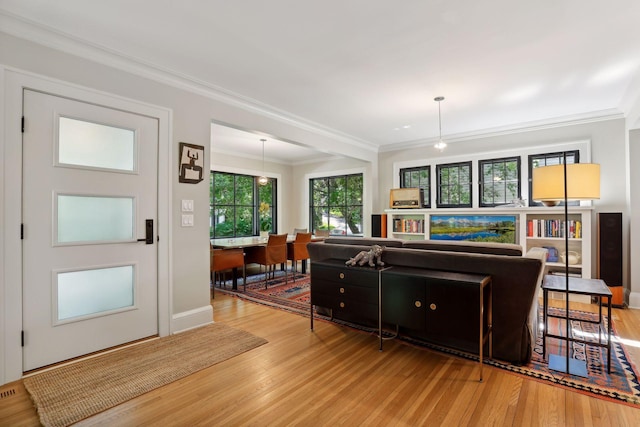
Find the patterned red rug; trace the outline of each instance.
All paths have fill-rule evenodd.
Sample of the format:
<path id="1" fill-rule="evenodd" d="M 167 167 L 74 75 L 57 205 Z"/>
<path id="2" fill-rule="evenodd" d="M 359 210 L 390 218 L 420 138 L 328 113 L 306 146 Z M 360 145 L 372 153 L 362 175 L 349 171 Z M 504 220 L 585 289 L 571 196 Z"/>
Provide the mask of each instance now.
<path id="1" fill-rule="evenodd" d="M 283 272 L 277 271 L 275 279 L 269 279 L 265 290 L 264 274 L 247 277 L 246 293 L 244 292 L 241 278 L 238 282 L 238 291 L 231 290 L 231 281 L 227 281 L 222 288 L 216 286 L 215 291 L 221 291 L 258 303 L 308 316 L 310 308 L 309 306 L 310 298 L 310 275 L 295 274 L 295 282 L 293 274 L 289 273 L 286 284 Z"/>
<path id="2" fill-rule="evenodd" d="M 523 366 L 518 366 L 495 360 L 485 361 L 489 365 L 550 384 L 563 387 L 595 397 L 623 403 L 640 408 L 640 382 L 638 372 L 615 329 L 615 324 L 612 324 L 611 374 L 607 372 L 607 360 L 606 349 L 577 343 L 573 344 L 571 357 L 587 362 L 588 378 L 572 375 L 550 370 L 547 362 L 542 359 L 542 342 L 541 333 L 535 345 L 531 362 Z M 263 275 L 248 277 L 246 294 L 242 289 L 241 283 L 238 291 L 232 291 L 230 282 L 223 288 L 216 287 L 216 291 L 228 293 L 243 299 L 299 314 L 308 317 L 310 309 L 310 276 L 298 274 L 294 283 L 290 274 L 286 285 L 281 271 L 277 277 L 269 281 L 265 290 Z M 477 360 L 477 356 L 402 336 L 400 341 L 422 348 L 426 348 L 472 360 Z M 584 336 L 597 336 L 597 325 L 577 320 L 571 323 L 572 333 Z M 547 339 L 547 354 L 564 354 L 565 348 L 559 339 Z M 337 320 L 332 321 L 341 325 L 377 335 L 377 330 Z M 598 314 L 571 310 L 571 316 L 583 320 L 595 320 Z M 564 324 L 553 318 L 549 318 L 550 329 L 564 329 Z M 552 308 L 556 314 L 563 315 L 562 310 Z M 327 316 L 318 315 L 320 319 L 329 320 Z"/>

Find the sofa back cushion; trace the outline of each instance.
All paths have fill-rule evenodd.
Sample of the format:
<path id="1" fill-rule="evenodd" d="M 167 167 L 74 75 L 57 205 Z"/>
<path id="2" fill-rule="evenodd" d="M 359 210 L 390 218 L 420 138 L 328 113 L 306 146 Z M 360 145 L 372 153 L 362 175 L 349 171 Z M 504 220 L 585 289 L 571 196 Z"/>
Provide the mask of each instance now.
<path id="1" fill-rule="evenodd" d="M 432 250 L 458 252 L 491 254 L 496 255 L 518 256 L 522 256 L 523 251 L 521 245 L 503 243 L 487 242 L 461 241 L 423 240 L 425 241 L 404 241 L 403 247 L 414 249 Z"/>
<path id="2" fill-rule="evenodd" d="M 334 244 L 348 245 L 367 246 L 378 245 L 386 247 L 402 247 L 404 241 L 396 239 L 376 238 L 361 238 L 339 237 L 331 237 L 324 239 L 325 243 Z"/>

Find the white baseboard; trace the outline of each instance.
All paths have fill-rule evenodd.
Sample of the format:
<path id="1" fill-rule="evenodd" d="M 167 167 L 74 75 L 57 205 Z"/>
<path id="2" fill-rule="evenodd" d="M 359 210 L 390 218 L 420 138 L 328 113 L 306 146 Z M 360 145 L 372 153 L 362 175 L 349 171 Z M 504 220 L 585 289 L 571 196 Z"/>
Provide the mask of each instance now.
<path id="1" fill-rule="evenodd" d="M 175 314 L 172 317 L 171 334 L 181 332 L 208 324 L 213 323 L 213 309 L 211 305 L 207 305 L 202 307 L 195 309 Z"/>
<path id="2" fill-rule="evenodd" d="M 631 308 L 640 308 L 640 292 L 630 292 L 629 295 L 629 303 L 628 307 Z"/>

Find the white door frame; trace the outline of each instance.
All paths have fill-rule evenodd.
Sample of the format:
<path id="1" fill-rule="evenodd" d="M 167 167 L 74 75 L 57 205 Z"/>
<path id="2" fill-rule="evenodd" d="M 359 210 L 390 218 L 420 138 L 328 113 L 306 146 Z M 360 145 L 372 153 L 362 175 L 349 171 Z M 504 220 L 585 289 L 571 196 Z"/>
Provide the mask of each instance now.
<path id="1" fill-rule="evenodd" d="M 159 238 L 158 249 L 158 328 L 160 337 L 171 334 L 172 302 L 171 257 L 171 179 L 173 175 L 171 166 L 171 128 L 172 110 L 148 104 L 15 69 L 0 66 L 0 99 L 4 99 L 4 105 L 0 105 L 0 130 L 4 129 L 4 155 L 0 149 L 0 162 L 4 167 L 4 174 L 0 179 L 0 198 L 4 203 L 0 217 L 4 242 L 0 242 L 0 271 L 4 272 L 0 279 L 0 296 L 4 296 L 0 312 L 0 367 L 0 385 L 22 378 L 22 352 L 21 341 L 22 319 L 22 255 L 20 233 L 22 197 L 22 145 L 21 120 L 23 107 L 22 88 L 27 88 L 157 118 L 159 125 L 158 174 L 158 220 L 157 231 Z"/>

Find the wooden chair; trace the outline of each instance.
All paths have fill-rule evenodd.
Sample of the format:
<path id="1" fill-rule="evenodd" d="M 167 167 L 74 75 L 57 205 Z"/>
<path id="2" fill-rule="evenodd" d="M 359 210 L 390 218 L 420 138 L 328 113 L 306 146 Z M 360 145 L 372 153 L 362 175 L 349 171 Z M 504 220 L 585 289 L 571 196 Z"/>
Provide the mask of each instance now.
<path id="1" fill-rule="evenodd" d="M 295 274 L 297 271 L 297 261 L 302 260 L 303 262 L 307 260 L 309 256 L 307 245 L 311 240 L 312 234 L 300 232 L 296 234 L 295 241 L 287 243 L 287 258 L 292 261 L 292 267 L 294 272 L 293 277 L 295 283 Z"/>
<path id="2" fill-rule="evenodd" d="M 244 268 L 245 264 L 245 255 L 242 249 L 238 248 L 230 249 L 212 249 L 210 251 L 210 267 L 211 281 L 215 288 L 215 281 L 216 273 L 231 269 L 233 271 L 234 287 L 237 287 L 237 269 L 242 266 L 243 269 L 243 284 L 245 292 L 246 290 L 246 277 Z M 212 289 L 212 299 L 213 297 L 213 287 Z"/>
<path id="3" fill-rule="evenodd" d="M 314 232 L 314 233 L 316 237 L 329 237 L 330 235 L 330 231 L 327 229 L 316 229 Z"/>
<path id="4" fill-rule="evenodd" d="M 267 282 L 269 270 L 276 265 L 287 263 L 287 246 L 286 242 L 287 238 L 287 234 L 276 235 L 271 233 L 266 246 L 263 246 L 247 248 L 246 259 L 246 263 L 257 263 L 265 266 L 265 290 L 267 287 Z M 288 283 L 287 271 L 284 268 L 285 278 L 285 283 Z"/>

